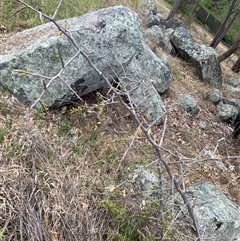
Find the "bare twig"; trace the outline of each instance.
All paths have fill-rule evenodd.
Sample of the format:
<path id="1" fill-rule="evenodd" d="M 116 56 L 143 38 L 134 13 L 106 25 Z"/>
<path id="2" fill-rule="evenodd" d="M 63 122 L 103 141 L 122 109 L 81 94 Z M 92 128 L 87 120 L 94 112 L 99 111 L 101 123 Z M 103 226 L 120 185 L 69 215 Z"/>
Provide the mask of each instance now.
<path id="1" fill-rule="evenodd" d="M 50 18 L 55 19 L 61 5 L 62 5 L 62 1 L 64 0 L 60 0 L 56 9 L 52 17 Z"/>

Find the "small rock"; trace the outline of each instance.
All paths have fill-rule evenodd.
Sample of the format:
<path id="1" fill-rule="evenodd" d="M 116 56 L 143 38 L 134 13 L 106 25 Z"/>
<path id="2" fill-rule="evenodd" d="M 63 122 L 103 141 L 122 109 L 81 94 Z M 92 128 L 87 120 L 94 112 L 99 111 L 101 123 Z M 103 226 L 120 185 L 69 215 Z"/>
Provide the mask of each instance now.
<path id="1" fill-rule="evenodd" d="M 226 84 L 230 85 L 231 86 L 236 88 L 237 86 L 238 88 L 238 82 L 235 78 L 231 77 L 226 80 Z"/>
<path id="2" fill-rule="evenodd" d="M 218 168 L 224 170 L 222 171 L 227 171 L 227 168 L 222 161 L 222 160 L 219 156 L 215 154 L 210 150 L 204 149 L 203 152 L 203 154 L 213 160 Z"/>
<path id="3" fill-rule="evenodd" d="M 205 97 L 211 102 L 216 105 L 222 100 L 222 92 L 221 94 L 220 90 L 216 89 L 212 89 L 214 90 L 208 91 L 205 95 Z"/>
<path id="4" fill-rule="evenodd" d="M 157 15 L 150 14 L 152 15 L 149 15 L 148 19 L 145 20 L 145 23 L 148 28 L 149 28 L 156 25 L 157 26 L 161 26 L 162 28 L 165 24 L 165 20 L 161 14 L 159 13 L 155 14 Z"/>
<path id="5" fill-rule="evenodd" d="M 187 112 L 193 115 L 197 115 L 199 112 L 199 106 L 195 98 L 194 99 L 191 95 L 185 94 L 181 96 L 180 96 L 179 100 L 180 104 L 181 107 Z"/>
<path id="6" fill-rule="evenodd" d="M 144 33 L 144 38 L 146 42 L 152 49 L 152 50 L 157 46 L 169 53 L 173 53 L 174 51 L 173 47 L 170 41 L 170 37 L 173 31 L 172 29 L 163 29 L 159 26 L 155 25 L 146 30 Z"/>
<path id="7" fill-rule="evenodd" d="M 234 87 L 230 85 L 226 84 L 224 84 L 223 87 L 228 90 L 235 94 L 240 94 L 240 88 L 238 87 Z"/>
<path id="8" fill-rule="evenodd" d="M 141 196 L 142 196 L 148 200 L 150 199 L 151 200 L 156 199 L 159 193 L 161 187 L 160 186 L 160 176 L 154 171 L 141 165 L 137 165 L 135 166 L 129 167 L 125 173 L 124 174 L 123 179 L 126 183 L 127 187 L 130 184 L 135 192 Z M 165 184 L 165 189 L 166 187 L 166 182 Z"/>
<path id="9" fill-rule="evenodd" d="M 237 108 L 238 112 L 240 112 L 240 99 L 236 99 L 232 98 L 232 99 L 223 98 L 223 102 L 224 104 L 228 104 L 233 106 Z"/>
<path id="10" fill-rule="evenodd" d="M 223 104 L 218 110 L 218 114 L 219 118 L 223 121 L 225 121 L 229 122 L 234 123 L 237 117 L 238 113 L 238 112 L 237 108 L 231 105 L 227 104 Z"/>
<path id="11" fill-rule="evenodd" d="M 200 128 L 207 130 L 209 130 L 211 128 L 209 124 L 207 122 L 203 121 L 199 121 L 199 124 Z"/>

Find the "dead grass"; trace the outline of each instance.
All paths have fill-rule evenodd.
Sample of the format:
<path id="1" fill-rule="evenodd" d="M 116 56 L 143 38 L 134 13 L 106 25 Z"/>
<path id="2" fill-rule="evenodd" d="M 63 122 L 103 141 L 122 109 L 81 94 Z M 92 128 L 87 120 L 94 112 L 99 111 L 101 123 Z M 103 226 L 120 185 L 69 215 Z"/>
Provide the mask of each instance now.
<path id="1" fill-rule="evenodd" d="M 123 164 L 127 167 L 136 164 L 149 165 L 156 157 L 151 147 L 141 134 L 129 152 L 124 163 L 119 162 L 136 130 L 136 125 L 128 114 L 119 103 L 111 103 L 106 95 L 106 91 L 102 90 L 102 97 L 94 93 L 84 97 L 84 103 L 77 103 L 73 112 L 73 106 L 49 113 L 34 112 L 27 118 L 17 136 L 16 134 L 20 121 L 26 112 L 27 108 L 1 88 L 0 105 L 0 212 L 0 231 L 3 231 L 0 237 L 4 240 L 50 240 L 54 241 L 73 240 L 153 240 L 164 233 L 172 219 L 168 214 L 164 215 L 166 223 L 160 222 L 160 209 L 158 203 L 150 207 L 146 206 L 145 201 L 141 198 L 130 188 L 123 185 L 121 178 L 123 171 Z M 192 66 L 173 56 L 169 56 L 172 65 L 173 79 L 169 91 L 162 97 L 168 109 L 168 120 L 162 148 L 164 153 L 182 184 L 187 186 L 199 181 L 208 180 L 216 184 L 235 201 L 240 205 L 239 174 L 240 167 L 239 158 L 227 158 L 239 155 L 239 145 L 232 139 L 229 124 L 220 122 L 216 114 L 218 108 L 204 99 L 204 93 L 212 88 L 208 84 L 201 82 L 195 74 Z M 178 97 L 185 93 L 189 93 L 197 99 L 201 109 L 199 117 L 193 117 L 182 111 L 177 104 Z M 216 161 L 205 155 L 203 150 L 210 150 L 219 156 L 226 169 L 221 169 Z M 183 238 L 181 234 L 176 234 L 170 229 L 168 235 L 169 240 L 188 240 Z M 224 78 L 234 75 L 229 70 L 227 60 L 222 66 Z M 162 126 L 153 127 L 151 131 L 157 138 L 161 138 Z M 210 130 L 201 129 L 199 125 L 200 120 L 210 124 Z M 157 171 L 157 163 L 150 166 Z M 225 90 L 223 95 L 227 96 L 231 94 Z M 163 171 L 162 175 L 168 180 L 167 176 Z"/>

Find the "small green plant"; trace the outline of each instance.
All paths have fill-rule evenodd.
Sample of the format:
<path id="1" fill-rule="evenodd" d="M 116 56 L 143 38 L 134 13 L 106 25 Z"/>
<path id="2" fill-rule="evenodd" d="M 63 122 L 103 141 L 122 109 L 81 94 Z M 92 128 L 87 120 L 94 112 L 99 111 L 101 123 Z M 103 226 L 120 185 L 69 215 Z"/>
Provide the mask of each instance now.
<path id="1" fill-rule="evenodd" d="M 69 119 L 67 116 L 63 116 L 60 123 L 59 130 L 60 134 L 69 135 L 71 136 L 71 131 L 72 127 Z"/>
<path id="2" fill-rule="evenodd" d="M 7 107 L 7 103 L 3 102 L 0 102 L 0 108 L 6 108 Z"/>
<path id="3" fill-rule="evenodd" d="M 146 221 L 150 220 L 152 216 L 150 209 L 154 208 L 155 211 L 159 204 L 154 202 L 151 207 L 143 210 L 139 210 L 138 212 L 131 216 L 128 209 L 119 205 L 113 201 L 108 199 L 105 199 L 100 202 L 100 206 L 106 209 L 113 214 L 115 218 L 114 220 L 120 227 L 119 231 L 114 233 L 112 229 L 108 231 L 111 232 L 111 236 L 114 236 L 116 241 L 132 241 L 139 240 L 150 241 L 154 241 L 155 239 L 146 226 L 142 226 L 141 223 L 146 223 Z M 168 229 L 170 223 L 173 217 L 170 212 L 166 218 L 170 221 L 165 220 L 161 221 L 162 232 L 164 233 L 164 230 L 167 230 L 166 237 L 170 240 L 181 240 L 179 235 L 174 228 Z M 144 233 L 144 238 L 138 233 Z"/>
<path id="4" fill-rule="evenodd" d="M 5 127 L 1 127 L 0 132 L 0 142 L 4 141 L 4 137 L 6 132 L 6 128 Z"/>
<path id="5" fill-rule="evenodd" d="M 114 202 L 108 199 L 105 199 L 100 202 L 100 206 L 107 209 L 109 211 L 113 214 L 115 218 L 115 222 L 117 222 L 120 226 L 120 228 L 119 233 L 114 234 L 115 240 L 130 241 L 140 240 L 138 239 L 139 235 L 137 231 L 139 228 L 139 226 L 136 220 L 128 215 L 126 207 L 122 207 L 118 205 Z"/>
<path id="6" fill-rule="evenodd" d="M 37 109 L 34 113 L 34 119 L 37 120 L 43 119 L 43 118 L 45 114 L 45 112 L 39 109 Z"/>

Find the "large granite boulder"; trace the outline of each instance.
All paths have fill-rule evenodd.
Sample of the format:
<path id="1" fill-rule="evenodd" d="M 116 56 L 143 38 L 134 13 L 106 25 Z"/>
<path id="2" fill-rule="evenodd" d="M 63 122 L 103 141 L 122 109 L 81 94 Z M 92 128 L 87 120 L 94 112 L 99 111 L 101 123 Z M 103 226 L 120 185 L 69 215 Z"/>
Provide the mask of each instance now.
<path id="1" fill-rule="evenodd" d="M 198 222 L 202 237 L 202 240 L 213 241 L 240 241 L 240 208 L 237 204 L 232 201 L 220 190 L 211 182 L 202 182 L 192 186 L 186 190 L 186 194 L 193 208 L 193 211 L 198 221 Z M 186 222 L 191 226 L 192 221 L 188 212 L 186 208 L 182 209 L 183 202 L 178 193 L 177 197 L 178 202 L 177 206 L 180 208 L 175 211 L 181 209 L 181 215 L 178 214 L 180 222 L 182 226 L 187 227 L 188 226 L 183 224 Z M 189 237 L 194 237 L 192 232 L 188 232 Z M 188 240 L 197 240 L 189 238 Z M 185 227 L 185 231 L 187 230 Z"/>
<path id="2" fill-rule="evenodd" d="M 175 30 L 171 36 L 171 41 L 176 50 L 182 58 L 192 63 L 196 68 L 196 72 L 199 77 L 204 81 L 206 81 L 213 85 L 216 88 L 220 89 L 222 86 L 222 81 L 221 70 L 216 54 L 215 50 L 213 48 L 198 44 L 194 42 L 192 37 L 188 30 L 184 27 L 180 27 Z"/>
<path id="3" fill-rule="evenodd" d="M 80 17 L 58 21 L 58 24 L 68 30 L 82 50 L 87 54 L 92 62 L 109 80 L 118 79 L 126 86 L 126 80 L 131 81 L 137 81 L 142 84 L 134 87 L 143 89 L 139 90 L 142 101 L 144 98 L 144 104 L 137 99 L 134 91 L 129 92 L 133 102 L 138 106 L 139 110 L 144 112 L 149 121 L 153 121 L 157 119 L 160 124 L 165 109 L 160 97 L 150 81 L 153 77 L 155 82 L 163 82 L 167 90 L 172 77 L 170 72 L 160 59 L 156 57 L 142 39 L 141 25 L 141 21 L 137 14 L 124 6 L 116 6 L 88 13 Z M 77 52 L 77 49 L 65 35 L 61 34 L 51 22 L 43 25 L 12 35 L 0 44 L 0 83 L 26 104 L 33 104 L 46 87 L 50 79 L 43 78 L 43 76 L 54 77 L 62 68 L 62 64 L 66 65 Z M 70 89 L 73 89 L 80 97 L 102 87 L 106 84 L 101 77 L 92 68 L 80 53 L 61 73 L 61 78 L 56 78 L 47 89 L 44 93 L 41 99 L 41 103 L 51 108 L 55 108 L 76 99 L 76 94 Z M 42 108 L 40 103 L 36 107 Z M 143 95 L 147 92 L 147 96 Z M 24 72 L 17 72 L 20 70 Z"/>

